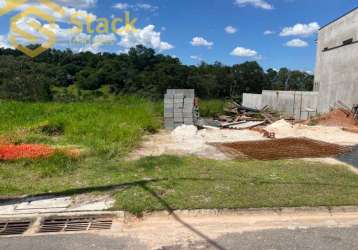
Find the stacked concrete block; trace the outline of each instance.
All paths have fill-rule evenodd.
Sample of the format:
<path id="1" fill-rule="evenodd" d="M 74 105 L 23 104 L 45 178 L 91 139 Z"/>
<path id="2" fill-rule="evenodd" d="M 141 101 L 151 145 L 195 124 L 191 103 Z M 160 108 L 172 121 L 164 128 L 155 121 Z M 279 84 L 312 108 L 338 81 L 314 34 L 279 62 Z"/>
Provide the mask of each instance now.
<path id="1" fill-rule="evenodd" d="M 166 129 L 174 129 L 179 126 L 184 125 L 194 125 L 196 120 L 195 117 L 197 116 L 194 114 L 195 110 L 195 91 L 190 89 L 169 89 L 165 95 L 164 102 L 164 121 Z"/>

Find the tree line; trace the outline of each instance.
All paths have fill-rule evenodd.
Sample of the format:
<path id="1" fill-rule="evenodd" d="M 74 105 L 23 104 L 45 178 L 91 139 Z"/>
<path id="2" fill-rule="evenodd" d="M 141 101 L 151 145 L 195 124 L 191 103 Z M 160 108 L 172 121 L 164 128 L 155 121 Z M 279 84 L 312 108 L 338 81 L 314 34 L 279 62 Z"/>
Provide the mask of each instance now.
<path id="1" fill-rule="evenodd" d="M 159 100 L 168 88 L 194 88 L 198 96 L 204 99 L 221 98 L 240 98 L 243 92 L 254 93 L 261 93 L 263 89 L 280 90 L 302 90 L 311 91 L 313 87 L 313 76 L 309 73 L 282 68 L 278 70 L 270 69 L 265 72 L 257 62 L 247 62 L 230 66 L 224 65 L 218 62 L 212 64 L 202 63 L 196 66 L 190 66 L 182 64 L 179 59 L 158 53 L 151 49 L 140 45 L 129 50 L 127 54 L 102 53 L 94 54 L 90 52 L 74 53 L 70 50 L 63 50 L 51 49 L 32 60 L 18 51 L 10 49 L 0 49 L 0 98 L 13 100 L 30 101 L 75 100 L 84 93 L 96 96 L 101 94 L 101 89 L 106 88 L 109 94 L 114 95 L 133 94 Z"/>

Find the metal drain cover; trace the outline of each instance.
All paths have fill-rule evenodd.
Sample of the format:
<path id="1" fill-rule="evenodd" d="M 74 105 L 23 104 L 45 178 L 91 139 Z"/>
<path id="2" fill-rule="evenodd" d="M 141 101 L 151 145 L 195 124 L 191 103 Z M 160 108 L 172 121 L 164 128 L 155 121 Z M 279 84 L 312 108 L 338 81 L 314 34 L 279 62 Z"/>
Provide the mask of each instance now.
<path id="1" fill-rule="evenodd" d="M 32 221 L 30 220 L 22 220 L 24 221 L 19 220 L 17 221 L 0 221 L 0 236 L 7 236 L 16 235 L 20 235 L 24 233 L 28 230 L 30 226 Z"/>
<path id="2" fill-rule="evenodd" d="M 54 217 L 43 220 L 40 226 L 38 233 L 43 233 L 64 232 L 82 231 L 103 230 L 108 230 L 112 228 L 113 218 L 103 217 L 87 216 L 85 217 Z"/>

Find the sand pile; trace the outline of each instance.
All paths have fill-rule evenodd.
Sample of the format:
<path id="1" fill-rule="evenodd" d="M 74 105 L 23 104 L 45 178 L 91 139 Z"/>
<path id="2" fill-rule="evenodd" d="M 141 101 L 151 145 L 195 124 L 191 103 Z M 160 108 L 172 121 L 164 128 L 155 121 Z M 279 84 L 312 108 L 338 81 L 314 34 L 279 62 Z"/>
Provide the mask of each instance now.
<path id="1" fill-rule="evenodd" d="M 315 140 L 342 145 L 358 145 L 358 134 L 344 131 L 339 127 L 315 126 L 310 126 L 299 124 L 293 125 L 283 120 L 281 120 L 268 126 L 264 129 L 270 132 L 274 132 L 276 134 L 276 138 L 303 137 Z"/>
<path id="2" fill-rule="evenodd" d="M 336 109 L 324 115 L 313 121 L 317 123 L 317 125 L 326 126 L 332 126 L 348 128 L 358 128 L 357 123 L 352 117 L 352 115 L 348 111 L 341 109 Z"/>
<path id="3" fill-rule="evenodd" d="M 290 123 L 283 119 L 281 120 L 280 120 L 266 127 L 267 129 L 274 130 L 290 130 L 294 129 L 294 128 L 293 124 Z"/>
<path id="4" fill-rule="evenodd" d="M 265 140 L 262 135 L 258 132 L 247 130 L 235 130 L 207 129 L 199 130 L 194 126 L 189 126 L 183 125 L 171 132 L 163 131 L 158 134 L 147 137 L 141 148 L 138 149 L 128 156 L 131 160 L 149 156 L 156 156 L 168 154 L 173 155 L 193 155 L 205 158 L 214 159 L 231 159 L 215 147 L 209 144 L 214 143 L 221 143 L 243 141 L 250 141 Z"/>
<path id="5" fill-rule="evenodd" d="M 193 138 L 197 136 L 198 130 L 196 126 L 190 125 L 184 125 L 175 129 L 171 134 L 171 135 L 175 140 L 179 141 L 186 140 L 190 138 Z"/>

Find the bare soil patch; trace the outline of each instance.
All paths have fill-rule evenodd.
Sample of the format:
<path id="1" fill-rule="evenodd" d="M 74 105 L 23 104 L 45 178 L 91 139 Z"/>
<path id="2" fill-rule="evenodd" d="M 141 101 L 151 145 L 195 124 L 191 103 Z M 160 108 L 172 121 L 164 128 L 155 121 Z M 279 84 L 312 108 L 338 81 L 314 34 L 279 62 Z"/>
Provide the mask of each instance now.
<path id="1" fill-rule="evenodd" d="M 240 142 L 219 144 L 215 144 L 218 148 L 224 152 L 235 155 L 239 158 L 243 158 L 243 155 L 250 159 L 265 160 L 294 159 L 292 158 L 329 157 L 336 156 L 350 151 L 352 147 L 347 147 L 304 138 L 284 138 L 286 139 L 268 140 L 262 141 Z"/>
<path id="2" fill-rule="evenodd" d="M 358 121 L 354 120 L 351 113 L 345 110 L 341 109 L 336 109 L 316 119 L 311 120 L 318 125 L 325 126 L 343 127 L 348 128 L 357 128 L 358 130 L 357 122 Z"/>

